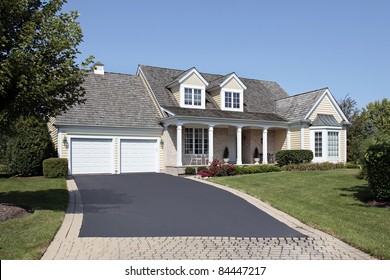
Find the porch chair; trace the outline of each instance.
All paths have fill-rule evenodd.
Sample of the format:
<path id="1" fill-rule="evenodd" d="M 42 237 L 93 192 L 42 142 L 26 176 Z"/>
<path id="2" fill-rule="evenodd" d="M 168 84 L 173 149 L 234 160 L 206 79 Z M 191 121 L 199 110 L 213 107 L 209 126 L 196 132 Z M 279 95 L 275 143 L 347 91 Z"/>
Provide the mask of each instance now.
<path id="1" fill-rule="evenodd" d="M 201 165 L 203 160 L 202 157 L 202 155 L 200 154 L 191 154 L 190 162 L 189 165 Z"/>

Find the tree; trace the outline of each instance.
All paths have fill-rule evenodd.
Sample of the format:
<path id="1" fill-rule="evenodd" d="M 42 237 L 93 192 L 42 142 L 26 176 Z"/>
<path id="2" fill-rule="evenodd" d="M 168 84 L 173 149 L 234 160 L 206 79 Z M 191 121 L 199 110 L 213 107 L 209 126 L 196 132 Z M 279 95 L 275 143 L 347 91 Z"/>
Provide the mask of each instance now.
<path id="1" fill-rule="evenodd" d="M 386 98 L 385 98 L 380 101 L 377 101 L 369 103 L 366 107 L 367 113 L 367 118 L 372 124 L 372 125 L 377 133 L 381 134 L 385 134 L 389 135 L 390 133 L 390 101 Z"/>
<path id="2" fill-rule="evenodd" d="M 352 121 L 354 114 L 358 112 L 358 108 L 357 110 L 356 105 L 357 104 L 356 100 L 349 97 L 349 94 L 348 94 L 343 98 L 345 99 L 340 99 L 338 100 L 338 104 L 340 108 L 349 121 Z"/>
<path id="3" fill-rule="evenodd" d="M 11 122 L 21 116 L 33 116 L 46 120 L 63 112 L 75 105 L 83 102 L 85 92 L 82 86 L 84 71 L 80 69 L 76 62 L 76 57 L 79 53 L 78 46 L 82 41 L 82 29 L 77 21 L 78 13 L 73 11 L 68 13 L 61 12 L 62 7 L 66 0 L 49 0 L 45 1 L 37 0 L 0 0 L 0 130 L 10 126 Z M 83 68 L 87 66 L 92 62 L 92 56 L 82 63 Z"/>

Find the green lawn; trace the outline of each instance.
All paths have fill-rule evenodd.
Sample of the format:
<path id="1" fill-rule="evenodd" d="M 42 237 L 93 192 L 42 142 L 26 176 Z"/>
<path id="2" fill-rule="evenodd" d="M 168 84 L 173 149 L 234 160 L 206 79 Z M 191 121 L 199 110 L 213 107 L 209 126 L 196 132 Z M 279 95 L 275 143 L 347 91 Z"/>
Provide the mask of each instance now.
<path id="1" fill-rule="evenodd" d="M 390 208 L 382 208 L 370 206 L 365 203 L 370 196 L 366 181 L 355 178 L 359 171 L 348 169 L 328 171 L 294 172 L 281 172 L 213 178 L 212 181 L 240 190 L 258 198 L 287 213 L 305 223 L 335 236 L 356 247 L 378 258 L 390 259 Z"/>
<path id="2" fill-rule="evenodd" d="M 27 178 L 9 178 L 11 179 L 0 178 L 0 203 L 11 203 L 17 205 L 33 208 L 36 211 L 31 215 L 13 220 L 0 222 L 0 259 L 40 259 L 40 258 L 54 237 L 62 222 L 67 205 L 68 197 L 65 179 Z"/>

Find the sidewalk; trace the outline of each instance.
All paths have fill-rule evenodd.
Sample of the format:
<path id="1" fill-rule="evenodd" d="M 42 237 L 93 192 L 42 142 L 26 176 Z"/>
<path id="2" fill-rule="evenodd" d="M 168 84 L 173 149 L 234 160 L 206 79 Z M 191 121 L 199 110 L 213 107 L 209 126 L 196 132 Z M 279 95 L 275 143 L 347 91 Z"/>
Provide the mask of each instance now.
<path id="1" fill-rule="evenodd" d="M 74 180 L 70 179 L 66 181 L 69 192 L 69 203 L 63 224 L 42 258 L 44 260 L 58 259 L 63 260 L 89 259 L 94 260 L 104 259 L 109 260 L 144 259 L 254 259 L 277 260 L 356 260 L 373 259 L 372 257 L 329 235 L 305 225 L 294 218 L 278 210 L 255 198 L 236 190 L 201 180 L 202 182 L 230 192 L 240 197 L 284 223 L 308 236 L 304 238 L 243 238 L 221 237 L 159 237 L 147 238 L 143 237 L 135 238 L 78 238 L 82 222 L 82 206 L 81 197 Z M 190 178 L 194 180 L 200 179 Z"/>

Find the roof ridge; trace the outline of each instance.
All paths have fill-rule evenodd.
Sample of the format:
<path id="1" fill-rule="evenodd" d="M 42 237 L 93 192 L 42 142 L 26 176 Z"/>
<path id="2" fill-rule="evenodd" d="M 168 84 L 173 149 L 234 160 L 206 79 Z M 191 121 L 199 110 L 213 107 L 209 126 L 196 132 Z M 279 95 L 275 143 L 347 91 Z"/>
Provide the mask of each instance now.
<path id="1" fill-rule="evenodd" d="M 289 98 L 294 98 L 292 97 L 300 96 L 305 94 L 309 94 L 317 91 L 329 89 L 328 87 L 323 87 L 325 88 L 321 88 L 319 89 L 313 90 L 306 92 L 301 93 L 294 95 L 293 95 L 286 97 L 275 100 L 277 101 Z"/>

